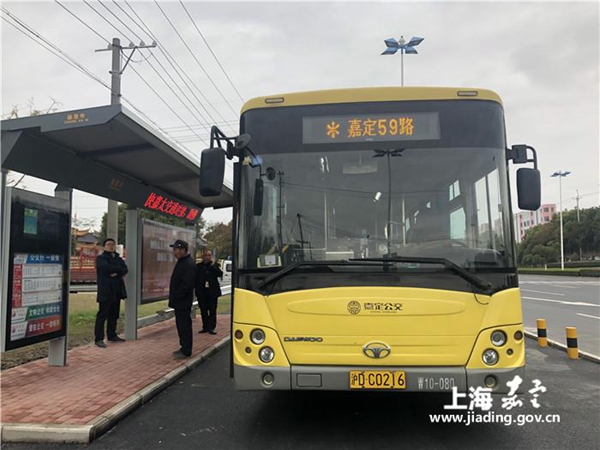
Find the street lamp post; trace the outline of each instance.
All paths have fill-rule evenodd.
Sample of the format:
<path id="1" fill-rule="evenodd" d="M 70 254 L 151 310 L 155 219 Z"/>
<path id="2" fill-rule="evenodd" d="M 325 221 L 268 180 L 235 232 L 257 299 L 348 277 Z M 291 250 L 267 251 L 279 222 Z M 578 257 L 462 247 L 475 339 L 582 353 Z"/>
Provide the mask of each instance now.
<path id="1" fill-rule="evenodd" d="M 560 235 L 561 257 L 561 270 L 564 270 L 564 250 L 563 231 L 563 227 L 562 204 L 562 178 L 567 176 L 572 172 L 568 171 L 564 171 L 560 170 L 553 173 L 550 177 L 559 177 L 559 205 L 560 227 Z"/>
<path id="2" fill-rule="evenodd" d="M 404 86 L 404 68 L 403 59 L 404 53 L 411 54 L 418 54 L 417 50 L 414 48 L 422 42 L 425 38 L 416 37 L 412 37 L 408 44 L 403 37 L 402 35 L 399 41 L 394 38 L 389 38 L 384 41 L 387 48 L 383 51 L 381 55 L 392 55 L 396 53 L 399 49 L 401 53 L 401 86 Z"/>

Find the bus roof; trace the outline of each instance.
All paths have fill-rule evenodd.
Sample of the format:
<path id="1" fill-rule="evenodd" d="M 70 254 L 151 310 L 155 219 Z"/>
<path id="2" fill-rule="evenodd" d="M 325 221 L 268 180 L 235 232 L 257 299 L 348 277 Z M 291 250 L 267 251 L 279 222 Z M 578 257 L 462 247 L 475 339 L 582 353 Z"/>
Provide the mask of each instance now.
<path id="1" fill-rule="evenodd" d="M 291 93 L 254 98 L 246 102 L 243 107 L 241 114 L 251 109 L 307 105 L 366 102 L 378 102 L 408 100 L 454 100 L 458 99 L 473 100 L 484 100 L 493 101 L 502 104 L 500 97 L 494 92 L 490 90 L 474 88 L 428 87 L 370 87 L 365 88 L 337 89 Z"/>

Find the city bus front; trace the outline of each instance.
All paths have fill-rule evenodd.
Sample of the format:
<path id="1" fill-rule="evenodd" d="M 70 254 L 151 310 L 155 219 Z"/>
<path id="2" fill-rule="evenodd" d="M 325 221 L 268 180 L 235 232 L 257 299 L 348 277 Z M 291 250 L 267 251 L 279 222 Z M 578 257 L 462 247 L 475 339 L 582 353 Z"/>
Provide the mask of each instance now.
<path id="1" fill-rule="evenodd" d="M 271 107 L 252 101 L 242 116 L 241 130 L 252 138 L 237 167 L 237 225 L 232 336 L 234 378 L 239 389 L 397 390 L 431 392 L 482 386 L 506 393 L 506 382 L 522 372 L 525 363 L 523 325 L 514 254 L 502 104 L 493 93 L 478 91 L 478 98 L 457 98 L 456 90 L 390 89 L 375 100 L 370 90 L 346 91 L 347 99 L 336 90 L 335 101 L 296 94 Z"/>

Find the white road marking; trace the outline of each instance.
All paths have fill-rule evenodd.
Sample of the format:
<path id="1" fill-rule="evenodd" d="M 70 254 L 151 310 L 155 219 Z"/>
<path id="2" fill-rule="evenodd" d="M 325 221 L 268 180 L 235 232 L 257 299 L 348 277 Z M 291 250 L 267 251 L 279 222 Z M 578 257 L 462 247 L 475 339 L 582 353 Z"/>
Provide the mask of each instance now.
<path id="1" fill-rule="evenodd" d="M 540 284 L 545 285 L 549 284 L 552 285 L 559 284 L 563 285 L 567 284 L 578 285 L 593 285 L 600 286 L 600 281 L 543 281 L 523 280 L 519 280 L 519 284 Z"/>
<path id="2" fill-rule="evenodd" d="M 579 313 L 577 313 L 577 315 L 587 317 L 596 319 L 600 320 L 600 317 L 590 315 Z"/>
<path id="3" fill-rule="evenodd" d="M 585 306 L 600 307 L 600 305 L 583 302 L 573 302 L 561 301 L 557 300 L 540 298 L 528 297 L 522 297 L 522 299 L 534 300 L 539 301 L 543 301 L 557 303 L 573 306 Z"/>
<path id="4" fill-rule="evenodd" d="M 546 292 L 533 290 L 525 289 L 520 289 L 523 291 L 538 293 L 553 295 L 559 296 L 563 296 L 566 294 L 556 293 Z"/>

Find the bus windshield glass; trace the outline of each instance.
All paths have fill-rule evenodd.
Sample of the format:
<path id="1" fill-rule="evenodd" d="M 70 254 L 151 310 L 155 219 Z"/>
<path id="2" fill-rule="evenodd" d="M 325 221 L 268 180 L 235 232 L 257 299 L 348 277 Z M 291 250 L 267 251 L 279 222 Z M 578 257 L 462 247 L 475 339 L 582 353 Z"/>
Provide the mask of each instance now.
<path id="1" fill-rule="evenodd" d="M 487 102 L 470 103 L 462 102 L 424 102 L 410 105 L 375 106 L 377 113 L 366 112 L 353 116 L 346 106 L 333 110 L 296 107 L 297 113 L 273 115 L 273 121 L 265 120 L 270 112 L 256 111 L 254 116 L 245 118 L 243 126 L 252 136 L 252 152 L 260 157 L 261 167 L 253 167 L 246 162 L 241 168 L 240 241 L 245 244 L 238 249 L 239 269 L 246 270 L 279 269 L 300 261 L 333 261 L 360 258 L 433 257 L 445 258 L 459 266 L 474 271 L 481 270 L 514 269 L 511 232 L 508 183 L 501 107 Z M 355 140 L 351 135 L 352 120 L 360 122 L 363 127 L 368 119 L 385 125 L 378 138 Z M 406 118 L 419 127 L 412 136 L 400 136 L 401 124 Z M 259 195 L 256 189 L 256 179 L 262 179 L 262 210 L 258 216 L 252 211 Z M 330 144 L 327 140 L 338 137 L 327 133 L 335 128 L 343 139 Z M 393 112 L 404 107 L 413 113 Z M 274 117 L 283 117 L 279 127 Z M 471 126 L 478 133 L 468 133 Z M 271 133 L 264 124 L 271 124 Z"/>

